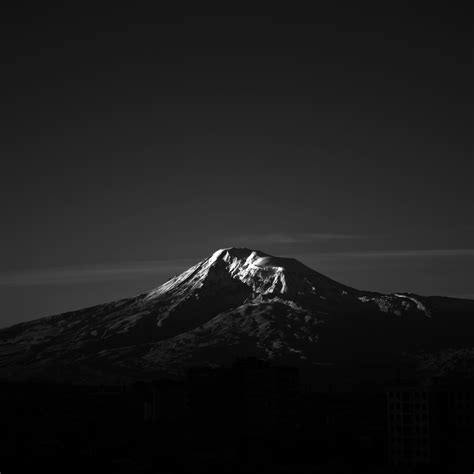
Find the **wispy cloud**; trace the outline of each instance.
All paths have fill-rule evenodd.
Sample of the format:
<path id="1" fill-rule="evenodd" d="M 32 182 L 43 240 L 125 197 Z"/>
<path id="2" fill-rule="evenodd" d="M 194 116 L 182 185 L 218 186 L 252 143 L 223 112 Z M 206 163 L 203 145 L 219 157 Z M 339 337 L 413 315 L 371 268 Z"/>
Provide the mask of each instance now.
<path id="1" fill-rule="evenodd" d="M 394 258 L 419 258 L 452 257 L 474 257 L 474 249 L 413 249 L 409 250 L 371 250 L 336 252 L 301 254 L 301 256 L 325 259 L 358 258 L 371 258 L 375 259 Z"/>
<path id="2" fill-rule="evenodd" d="M 464 299 L 473 299 L 474 301 L 474 293 L 454 293 L 449 295 L 450 297 Z"/>
<path id="3" fill-rule="evenodd" d="M 185 270 L 199 261 L 199 258 L 187 259 L 159 260 L 113 264 L 94 265 L 77 267 L 61 267 L 0 273 L 0 287 L 4 288 L 13 287 L 48 285 L 63 285 L 122 280 L 131 280 L 148 276 L 155 276 L 157 284 L 164 280 Z M 315 260 L 375 259 L 410 258 L 474 257 L 474 249 L 416 249 L 414 250 L 377 250 L 307 253 L 293 253 L 292 256 L 305 261 Z M 296 234 L 292 235 L 276 234 L 267 234 L 261 242 L 265 242 L 284 243 L 309 242 L 310 236 L 314 239 L 341 239 L 360 238 L 364 236 L 352 236 L 340 234 Z M 252 237 L 248 236 L 249 242 Z"/>
<path id="4" fill-rule="evenodd" d="M 12 287 L 46 285 L 62 285 L 104 281 L 127 280 L 143 277 L 150 275 L 155 275 L 158 279 L 170 277 L 186 269 L 197 262 L 193 259 L 180 259 L 178 260 L 159 260 L 143 262 L 134 262 L 118 264 L 100 265 L 95 265 L 76 267 L 60 267 L 20 271 L 4 273 L 0 273 L 0 287 Z"/>
<path id="5" fill-rule="evenodd" d="M 366 236 L 361 235 L 337 233 L 270 233 L 268 234 L 241 235 L 233 238 L 235 241 L 243 243 L 266 244 L 296 244 L 336 240 L 349 240 L 366 238 Z"/>

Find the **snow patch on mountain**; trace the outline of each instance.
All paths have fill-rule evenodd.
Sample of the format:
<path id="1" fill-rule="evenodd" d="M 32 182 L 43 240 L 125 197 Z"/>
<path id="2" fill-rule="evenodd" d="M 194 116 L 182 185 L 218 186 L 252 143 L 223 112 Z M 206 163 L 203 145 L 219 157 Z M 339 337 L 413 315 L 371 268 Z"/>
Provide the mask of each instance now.
<path id="1" fill-rule="evenodd" d="M 395 293 L 395 296 L 399 298 L 404 298 L 414 303 L 416 307 L 419 311 L 424 313 L 426 316 L 431 317 L 432 315 L 430 310 L 421 301 L 414 297 L 406 294 L 399 294 Z"/>
<path id="2" fill-rule="evenodd" d="M 391 295 L 382 295 L 376 294 L 372 295 L 368 294 L 358 297 L 358 300 L 363 303 L 370 303 L 378 306 L 381 312 L 390 313 L 399 316 L 415 311 L 423 313 L 426 317 L 431 317 L 431 311 L 418 299 L 412 296 L 404 294 L 397 294 L 399 293 Z"/>

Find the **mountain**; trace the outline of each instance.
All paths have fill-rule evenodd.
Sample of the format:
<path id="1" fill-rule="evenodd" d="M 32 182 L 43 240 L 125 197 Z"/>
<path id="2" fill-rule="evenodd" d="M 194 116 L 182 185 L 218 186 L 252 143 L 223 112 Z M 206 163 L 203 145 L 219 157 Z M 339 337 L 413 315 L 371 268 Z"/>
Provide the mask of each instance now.
<path id="1" fill-rule="evenodd" d="M 383 294 L 355 289 L 337 282 L 315 271 L 294 259 L 275 257 L 262 252 L 243 248 L 228 248 L 216 251 L 209 257 L 155 289 L 134 297 L 19 324 L 0 330 L 0 377 L 12 379 L 41 378 L 81 382 L 143 379 L 178 373 L 193 365 L 215 366 L 228 363 L 238 356 L 253 356 L 281 363 L 315 366 L 363 364 L 392 360 L 404 354 L 422 354 L 427 365 L 426 354 L 437 354 L 438 360 L 446 360 L 438 354 L 471 353 L 474 324 L 474 301 L 439 297 L 425 297 L 407 293 Z"/>

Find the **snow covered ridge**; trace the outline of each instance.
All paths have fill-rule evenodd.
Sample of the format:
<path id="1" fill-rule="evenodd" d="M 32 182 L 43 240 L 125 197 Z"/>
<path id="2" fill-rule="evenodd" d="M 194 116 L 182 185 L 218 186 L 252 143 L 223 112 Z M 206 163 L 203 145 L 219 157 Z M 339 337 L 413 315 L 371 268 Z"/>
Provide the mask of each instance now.
<path id="1" fill-rule="evenodd" d="M 250 287 L 254 293 L 271 295 L 280 294 L 290 294 L 296 292 L 308 292 L 314 294 L 323 289 L 349 290 L 355 291 L 320 274 L 294 259 L 288 258 L 275 257 L 260 251 L 243 248 L 224 248 L 216 251 L 208 258 L 154 290 L 149 293 L 148 298 L 154 298 L 170 291 L 175 291 L 184 284 L 188 289 L 200 289 L 208 279 L 221 284 L 229 277 L 240 281 Z"/>
<path id="2" fill-rule="evenodd" d="M 193 365 L 217 365 L 231 362 L 237 356 L 252 356 L 292 364 L 330 364 L 334 361 L 355 361 L 358 357 L 375 358 L 417 350 L 441 350 L 473 344 L 469 337 L 474 331 L 474 302 L 438 297 L 424 297 L 412 294 L 398 293 L 388 295 L 355 289 L 334 281 L 292 258 L 275 257 L 257 250 L 242 248 L 224 248 L 152 290 L 134 297 L 24 323 L 0 330 L 0 377 L 69 377 L 71 381 L 78 382 L 104 377 L 153 378 L 159 373 L 178 373 Z"/>
<path id="3" fill-rule="evenodd" d="M 383 295 L 369 296 L 365 295 L 358 298 L 362 303 L 371 303 L 377 305 L 380 309 L 380 311 L 387 313 L 391 313 L 397 316 L 402 316 L 404 313 L 416 311 L 422 313 L 426 316 L 431 318 L 431 312 L 424 303 L 414 296 L 407 294 L 402 294 L 396 293 L 392 295 Z"/>
<path id="4" fill-rule="evenodd" d="M 409 302 L 410 302 L 414 303 L 416 307 L 419 311 L 423 312 L 427 315 L 425 316 L 431 317 L 431 313 L 429 309 L 425 306 L 425 304 L 415 297 L 407 294 L 400 294 L 396 293 L 395 296 L 399 298 L 403 298 L 409 301 L 405 301 L 401 304 L 409 307 L 410 303 Z"/>
<path id="5" fill-rule="evenodd" d="M 431 312 L 421 301 L 413 296 L 405 294 L 383 295 L 355 290 L 330 279 L 306 266 L 295 259 L 271 256 L 261 251 L 242 248 L 224 248 L 216 251 L 208 258 L 149 293 L 148 298 L 154 298 L 162 296 L 168 292 L 186 294 L 201 289 L 209 280 L 214 285 L 221 285 L 225 289 L 225 281 L 231 279 L 240 281 L 250 288 L 255 296 L 278 296 L 288 298 L 317 296 L 322 300 L 338 298 L 357 297 L 359 301 L 365 303 L 369 302 L 378 306 L 380 311 L 398 316 L 416 310 L 431 318 Z"/>

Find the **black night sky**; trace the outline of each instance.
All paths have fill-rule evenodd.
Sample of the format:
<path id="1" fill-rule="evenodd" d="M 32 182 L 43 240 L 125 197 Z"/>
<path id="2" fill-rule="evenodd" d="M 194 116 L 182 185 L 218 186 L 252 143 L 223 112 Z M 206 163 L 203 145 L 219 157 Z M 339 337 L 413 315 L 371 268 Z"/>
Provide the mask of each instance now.
<path id="1" fill-rule="evenodd" d="M 2 216 L 0 286 L 0 326 L 133 295 L 151 288 L 222 247 L 243 246 L 298 259 L 333 278 L 357 288 L 390 292 L 403 291 L 474 298 L 474 162 L 472 152 L 473 111 L 472 29 L 467 12 L 414 9 L 383 11 L 328 7 L 314 11 L 235 12 L 231 15 L 187 10 L 176 12 L 134 6 L 129 8 L 55 9 L 39 4 L 33 9 L 2 9 L 0 34 L 2 43 L 0 177 Z"/>

